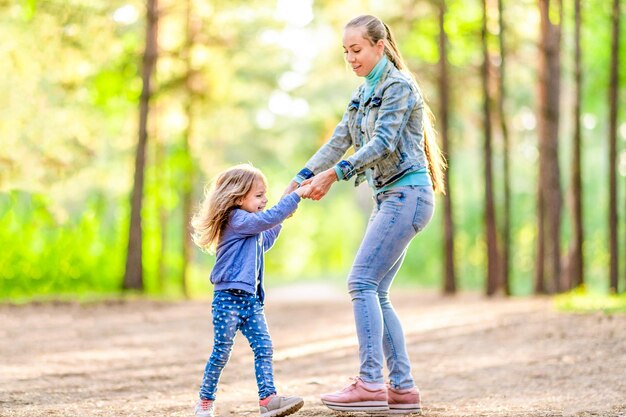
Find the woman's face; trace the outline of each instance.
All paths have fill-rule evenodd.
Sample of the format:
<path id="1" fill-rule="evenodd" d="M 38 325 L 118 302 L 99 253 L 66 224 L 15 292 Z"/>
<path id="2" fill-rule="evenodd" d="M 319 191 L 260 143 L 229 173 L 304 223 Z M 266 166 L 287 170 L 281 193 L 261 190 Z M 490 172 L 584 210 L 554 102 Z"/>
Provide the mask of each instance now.
<path id="1" fill-rule="evenodd" d="M 368 39 L 363 38 L 364 29 L 359 27 L 349 27 L 345 29 L 343 39 L 343 47 L 346 60 L 351 66 L 356 75 L 360 77 L 364 77 L 368 75 L 381 58 L 384 50 L 384 41 L 380 40 L 373 46 Z"/>

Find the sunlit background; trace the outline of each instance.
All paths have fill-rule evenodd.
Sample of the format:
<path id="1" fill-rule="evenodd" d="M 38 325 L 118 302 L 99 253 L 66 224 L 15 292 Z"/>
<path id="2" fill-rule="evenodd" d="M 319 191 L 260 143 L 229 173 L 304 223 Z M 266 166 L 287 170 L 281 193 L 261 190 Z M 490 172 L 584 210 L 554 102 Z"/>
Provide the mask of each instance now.
<path id="1" fill-rule="evenodd" d="M 150 114 L 143 215 L 145 288 L 148 294 L 171 297 L 182 295 L 181 271 L 187 267 L 191 296 L 202 297 L 210 295 L 209 274 L 214 258 L 196 249 L 189 265 L 183 263 L 182 244 L 188 222 L 182 210 L 181 183 L 192 179 L 195 203 L 200 201 L 204 187 L 221 170 L 235 163 L 250 162 L 265 172 L 269 180 L 271 201 L 276 202 L 292 177 L 331 134 L 360 81 L 344 64 L 341 44 L 342 26 L 356 14 L 376 14 L 392 27 L 405 58 L 437 116 L 440 112 L 437 93 L 439 32 L 436 8 L 432 1 L 194 0 L 159 0 L 159 46 L 154 95 Z M 55 294 L 113 294 L 120 290 L 125 265 L 141 85 L 140 68 L 145 41 L 145 3 L 140 1 L 0 0 L 1 71 L 0 88 L 0 300 Z M 449 0 L 446 29 L 449 40 L 451 119 L 450 185 L 455 212 L 457 273 L 461 290 L 478 290 L 484 287 L 486 256 L 484 240 L 481 90 L 480 2 Z M 505 108 L 512 135 L 512 284 L 515 295 L 531 293 L 534 263 L 537 143 L 535 94 L 539 16 L 535 0 L 506 2 L 507 94 Z M 294 217 L 287 220 L 279 241 L 267 256 L 267 286 L 314 281 L 343 285 L 372 207 L 370 190 L 346 182 L 335 185 L 324 201 L 303 201 Z M 584 248 L 587 285 L 598 290 L 606 287 L 608 254 L 607 243 L 607 108 L 610 31 L 610 3 L 603 0 L 586 1 L 583 33 L 583 177 L 586 238 Z M 442 284 L 442 222 L 440 209 L 427 229 L 413 241 L 398 283 L 438 289 Z M 568 199 L 570 147 L 572 132 L 573 9 L 566 3 L 563 27 L 561 129 L 562 184 L 566 200 L 563 216 L 563 249 L 568 247 L 570 228 Z M 496 205 L 501 205 L 502 144 L 496 131 Z M 620 155 L 620 202 L 626 189 L 626 151 Z M 619 149 L 626 148 L 626 127 L 623 105 L 619 119 Z M 495 19 L 489 26 L 495 49 L 498 26 Z M 619 204 L 622 219 L 626 204 Z"/>

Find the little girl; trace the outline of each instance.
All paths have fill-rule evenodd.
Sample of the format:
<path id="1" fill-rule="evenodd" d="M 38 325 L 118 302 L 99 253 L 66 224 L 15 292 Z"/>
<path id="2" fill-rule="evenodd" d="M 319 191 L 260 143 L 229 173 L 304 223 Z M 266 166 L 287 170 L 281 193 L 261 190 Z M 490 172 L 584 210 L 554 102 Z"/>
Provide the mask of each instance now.
<path id="1" fill-rule="evenodd" d="M 213 191 L 207 194 L 201 207 L 192 220 L 194 242 L 202 249 L 216 252 L 216 262 L 210 277 L 214 287 L 214 296 L 212 307 L 214 338 L 213 351 L 206 365 L 195 413 L 195 417 L 213 417 L 215 395 L 220 375 L 229 359 L 237 329 L 241 331 L 253 348 L 261 417 L 280 417 L 294 413 L 303 406 L 303 398 L 278 396 L 274 385 L 272 359 L 273 349 L 263 310 L 264 296 L 263 280 L 264 262 L 264 252 L 271 248 L 281 229 L 281 223 L 295 211 L 302 197 L 307 197 L 309 186 L 303 186 L 286 195 L 273 207 L 263 212 L 267 204 L 266 191 L 266 179 L 260 171 L 248 164 L 234 166 L 219 175 Z"/>

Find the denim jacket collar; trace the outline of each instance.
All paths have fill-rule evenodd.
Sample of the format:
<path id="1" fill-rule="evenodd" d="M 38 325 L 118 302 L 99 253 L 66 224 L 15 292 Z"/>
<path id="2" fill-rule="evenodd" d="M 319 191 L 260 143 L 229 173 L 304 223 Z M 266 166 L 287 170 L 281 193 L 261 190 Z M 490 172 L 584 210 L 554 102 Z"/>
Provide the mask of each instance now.
<path id="1" fill-rule="evenodd" d="M 389 75 L 393 70 L 399 71 L 389 59 L 378 82 L 376 85 L 372 94 L 367 100 L 363 100 L 364 89 L 365 87 L 365 83 L 361 84 L 354 94 L 352 98 L 352 102 L 357 102 L 357 104 L 361 104 L 366 107 L 371 101 L 375 106 L 377 102 L 380 106 L 381 96 L 380 91 L 385 82 Z"/>

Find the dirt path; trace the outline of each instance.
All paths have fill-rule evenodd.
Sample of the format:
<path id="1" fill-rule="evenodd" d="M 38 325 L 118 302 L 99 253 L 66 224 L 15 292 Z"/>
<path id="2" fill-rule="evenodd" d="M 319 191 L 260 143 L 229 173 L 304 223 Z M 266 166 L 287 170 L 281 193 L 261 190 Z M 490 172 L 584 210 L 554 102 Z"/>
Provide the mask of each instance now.
<path id="1" fill-rule="evenodd" d="M 404 322 L 414 373 L 422 392 L 425 416 L 626 416 L 626 316 L 556 314 L 548 299 L 489 300 L 470 294 L 447 300 L 434 294 L 397 290 L 393 301 Z M 166 303 L 135 301 L 82 305 L 75 304 L 0 306 L 0 416 L 191 416 L 198 385 L 211 342 L 210 301 Z M 267 315 L 274 342 L 276 383 L 280 391 L 305 396 L 305 406 L 297 415 L 304 417 L 338 416 L 321 405 L 317 395 L 340 388 L 357 369 L 356 343 L 349 299 L 339 292 L 304 287 L 289 299 L 285 290 L 269 289 Z M 218 399 L 218 416 L 257 416 L 256 393 L 252 355 L 243 336 L 238 336 L 232 358 L 222 377 Z M 304 299 L 311 294 L 318 294 L 315 300 Z"/>

